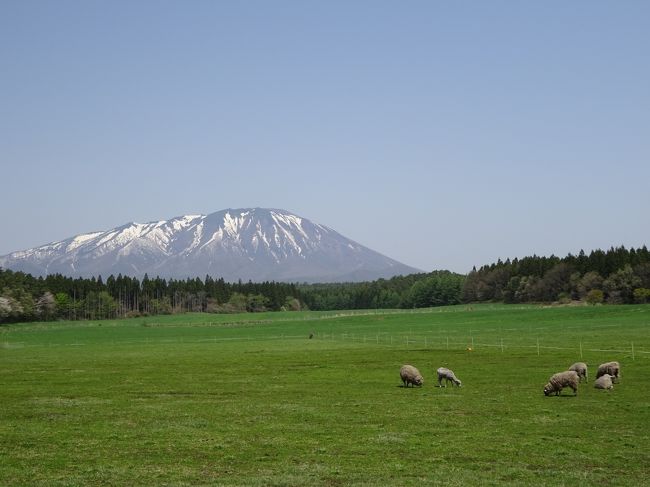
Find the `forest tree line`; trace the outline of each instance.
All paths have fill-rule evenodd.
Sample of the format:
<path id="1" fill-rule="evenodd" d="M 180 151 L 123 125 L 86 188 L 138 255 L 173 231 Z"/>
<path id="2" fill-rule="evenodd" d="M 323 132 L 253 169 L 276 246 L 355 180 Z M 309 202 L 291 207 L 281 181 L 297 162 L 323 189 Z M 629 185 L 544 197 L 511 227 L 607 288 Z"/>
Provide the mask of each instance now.
<path id="1" fill-rule="evenodd" d="M 510 303 L 583 301 L 594 304 L 603 302 L 617 304 L 650 302 L 650 253 L 644 245 L 641 249 L 612 248 L 607 251 L 595 250 L 588 255 L 583 252 L 562 258 L 535 256 L 497 262 L 471 271 L 467 276 L 446 271 L 437 271 L 357 283 L 307 284 L 273 282 L 253 283 L 230 283 L 210 277 L 181 280 L 143 277 L 110 276 L 104 281 L 101 276 L 90 278 L 72 278 L 57 274 L 38 278 L 22 272 L 0 269 L 0 323 L 39 320 L 71 319 L 100 319 L 189 312 L 228 313 L 310 309 L 317 310 L 419 308 L 476 302 L 503 302 Z"/>
<path id="2" fill-rule="evenodd" d="M 150 279 L 147 275 L 141 280 L 123 275 L 85 279 L 65 277 L 59 274 L 36 278 L 26 273 L 0 269 L 0 322 L 65 319 L 69 320 L 118 318 L 189 312 L 228 313 L 311 309 L 318 310 L 426 307 L 459 303 L 464 276 L 445 271 L 397 277 L 370 282 L 343 284 L 302 284 L 274 282 L 252 283 L 230 283 L 207 276 L 203 279 L 167 280 L 160 278 Z"/>
<path id="3" fill-rule="evenodd" d="M 650 253 L 646 247 L 626 249 L 622 246 L 605 251 L 596 250 L 587 255 L 583 250 L 577 255 L 570 254 L 564 258 L 535 256 L 518 259 L 502 261 L 473 270 L 467 275 L 463 289 L 462 302 L 476 302 L 495 301 L 509 303 L 584 301 L 593 304 L 601 303 L 618 304 L 645 303 L 650 302 Z"/>
<path id="4" fill-rule="evenodd" d="M 255 283 L 228 283 L 221 279 L 216 280 L 209 276 L 204 279 L 168 280 L 160 278 L 150 279 L 146 274 L 142 280 L 122 275 L 110 276 L 104 281 L 101 276 L 89 278 L 71 278 L 59 274 L 37 277 L 21 272 L 0 269 L 0 322 L 61 319 L 98 319 L 131 317 L 189 312 L 229 313 L 274 310 L 300 310 L 299 292 L 295 284 L 271 282 Z"/>

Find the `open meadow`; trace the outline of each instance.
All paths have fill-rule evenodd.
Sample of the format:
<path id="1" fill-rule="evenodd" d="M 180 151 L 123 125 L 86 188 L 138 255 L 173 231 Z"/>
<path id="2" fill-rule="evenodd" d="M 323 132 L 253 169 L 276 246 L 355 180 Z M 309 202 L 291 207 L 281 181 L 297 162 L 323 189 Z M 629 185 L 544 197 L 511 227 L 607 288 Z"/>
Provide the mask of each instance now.
<path id="1" fill-rule="evenodd" d="M 221 485 L 230 486 L 383 485 L 627 485 L 650 485 L 650 305 L 628 306 L 562 307 L 484 305 L 448 307 L 414 311 L 306 312 L 235 315 L 193 314 L 114 321 L 33 323 L 0 326 L 0 485 Z M 579 360 L 589 364 L 589 381 L 580 386 L 577 396 L 568 388 L 558 397 L 545 397 L 542 390 L 549 377 Z M 621 380 L 610 392 L 593 388 L 597 364 L 612 360 L 621 362 Z M 405 362 L 418 367 L 426 380 L 422 388 L 402 388 L 398 370 Z M 436 388 L 435 369 L 441 366 L 453 368 L 464 387 Z"/>

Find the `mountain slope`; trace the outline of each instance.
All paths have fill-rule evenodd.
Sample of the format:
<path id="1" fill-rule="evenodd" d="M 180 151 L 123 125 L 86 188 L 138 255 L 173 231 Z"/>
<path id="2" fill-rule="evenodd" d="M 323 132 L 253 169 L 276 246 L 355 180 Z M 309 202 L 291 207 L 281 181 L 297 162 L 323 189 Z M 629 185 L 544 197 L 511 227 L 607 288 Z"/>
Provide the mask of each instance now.
<path id="1" fill-rule="evenodd" d="M 329 228 L 283 210 L 255 208 L 222 210 L 208 215 L 189 215 L 145 224 L 131 223 L 107 231 L 84 234 L 36 248 L 12 253 L 0 258 L 0 267 L 42 275 L 57 273 L 74 276 L 90 276 L 119 274 L 141 277 L 145 274 L 170 278 L 203 277 L 207 274 L 230 281 L 243 280 L 263 281 L 267 280 L 305 282 L 336 282 L 369 280 L 420 271 L 382 255 L 343 236 Z"/>

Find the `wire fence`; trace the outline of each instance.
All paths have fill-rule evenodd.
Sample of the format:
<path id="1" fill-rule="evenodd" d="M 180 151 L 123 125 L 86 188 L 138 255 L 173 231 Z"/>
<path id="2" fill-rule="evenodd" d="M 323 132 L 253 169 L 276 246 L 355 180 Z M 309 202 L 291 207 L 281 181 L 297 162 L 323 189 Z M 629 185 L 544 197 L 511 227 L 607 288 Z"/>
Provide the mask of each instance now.
<path id="1" fill-rule="evenodd" d="M 140 339 L 115 339 L 108 341 L 41 342 L 11 341 L 0 341 L 0 347 L 5 350 L 36 347 L 66 347 L 139 345 L 140 346 L 180 344 L 212 344 L 241 342 L 290 341 L 307 341 L 311 340 L 368 346 L 419 348 L 435 350 L 462 350 L 470 352 L 485 351 L 494 351 L 500 353 L 525 351 L 538 355 L 550 351 L 573 351 L 582 359 L 585 353 L 611 353 L 633 358 L 650 356 L 647 344 L 637 345 L 632 341 L 628 343 L 620 342 L 610 346 L 578 339 L 574 341 L 564 340 L 562 345 L 544 339 L 518 336 L 510 339 L 452 335 L 424 336 L 420 334 L 396 334 L 388 332 L 378 332 L 373 334 L 348 332 L 339 333 L 313 332 L 310 337 L 303 334 L 253 335 L 232 337 L 202 336 L 149 337 Z"/>
<path id="2" fill-rule="evenodd" d="M 324 333 L 318 337 L 325 340 L 348 341 L 369 344 L 414 347 L 421 347 L 435 349 L 477 351 L 481 349 L 496 350 L 501 352 L 521 350 L 533 351 L 537 355 L 541 355 L 544 350 L 575 351 L 582 358 L 585 353 L 590 352 L 624 354 L 634 359 L 638 356 L 650 356 L 650 350 L 641 349 L 631 341 L 627 343 L 618 343 L 613 347 L 602 348 L 602 345 L 589 345 L 588 342 L 578 341 L 573 344 L 555 345 L 537 338 L 533 341 L 522 339 L 508 341 L 504 339 L 499 339 L 495 342 L 481 341 L 472 336 L 460 338 L 451 336 L 441 337 L 430 337 L 418 335 L 393 335 L 377 334 L 373 335 L 352 333 L 330 334 Z"/>

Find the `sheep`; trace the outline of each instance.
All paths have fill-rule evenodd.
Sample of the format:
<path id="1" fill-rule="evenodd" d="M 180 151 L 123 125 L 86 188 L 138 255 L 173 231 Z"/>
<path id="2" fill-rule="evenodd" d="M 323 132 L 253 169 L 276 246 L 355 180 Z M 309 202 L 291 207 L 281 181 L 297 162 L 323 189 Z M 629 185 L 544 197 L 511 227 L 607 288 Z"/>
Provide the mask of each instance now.
<path id="1" fill-rule="evenodd" d="M 570 366 L 568 370 L 576 371 L 578 374 L 580 382 L 582 382 L 583 377 L 587 382 L 588 378 L 588 371 L 587 364 L 583 362 L 577 362 Z"/>
<path id="2" fill-rule="evenodd" d="M 400 370 L 400 376 L 406 388 L 410 384 L 420 386 L 422 386 L 423 382 L 423 378 L 418 369 L 411 365 L 406 364 L 402 366 Z"/>
<path id="3" fill-rule="evenodd" d="M 596 376 L 597 379 L 606 374 L 612 376 L 612 381 L 617 383 L 620 378 L 620 364 L 616 361 L 612 361 L 599 365 Z"/>
<path id="4" fill-rule="evenodd" d="M 612 377 L 611 375 L 607 374 L 603 374 L 602 376 L 595 380 L 594 387 L 598 389 L 608 389 L 608 390 L 613 388 Z"/>
<path id="5" fill-rule="evenodd" d="M 557 397 L 565 386 L 573 389 L 575 395 L 577 395 L 577 391 L 579 380 L 578 373 L 574 371 L 565 371 L 554 374 L 550 379 L 548 383 L 544 386 L 544 396 L 548 396 L 554 392 Z"/>
<path id="6" fill-rule="evenodd" d="M 443 387 L 442 382 L 444 378 L 446 380 L 445 387 L 447 383 L 452 382 L 452 388 L 454 384 L 459 387 L 463 386 L 461 382 L 455 375 L 453 371 L 449 369 L 444 367 L 437 368 L 437 372 L 439 387 Z"/>

